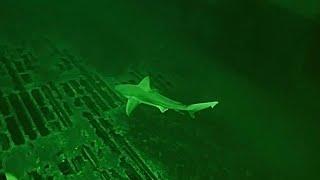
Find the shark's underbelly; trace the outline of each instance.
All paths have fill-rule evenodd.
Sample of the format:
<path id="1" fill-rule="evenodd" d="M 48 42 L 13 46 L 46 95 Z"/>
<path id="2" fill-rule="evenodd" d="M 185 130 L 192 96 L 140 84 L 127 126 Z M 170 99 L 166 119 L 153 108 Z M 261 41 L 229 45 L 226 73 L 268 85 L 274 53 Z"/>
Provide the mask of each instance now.
<path id="1" fill-rule="evenodd" d="M 164 101 L 145 101 L 141 100 L 140 99 L 141 103 L 152 106 L 157 107 L 161 107 L 169 109 L 180 110 L 186 110 L 187 106 L 182 104 L 173 103 Z"/>
<path id="2" fill-rule="evenodd" d="M 160 94 L 156 92 L 146 92 L 142 91 L 138 93 L 134 96 L 130 97 L 133 98 L 139 101 L 140 103 L 152 106 L 159 108 L 171 109 L 178 110 L 186 110 L 187 106 L 177 101 L 175 101 Z"/>

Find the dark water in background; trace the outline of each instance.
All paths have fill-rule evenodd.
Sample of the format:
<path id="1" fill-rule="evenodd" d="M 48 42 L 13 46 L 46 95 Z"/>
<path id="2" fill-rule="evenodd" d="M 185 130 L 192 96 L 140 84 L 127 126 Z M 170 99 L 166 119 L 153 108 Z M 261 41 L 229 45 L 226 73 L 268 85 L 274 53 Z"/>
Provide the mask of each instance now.
<path id="1" fill-rule="evenodd" d="M 251 0 L 235 1 L 210 0 L 190 1 L 117 1 L 96 2 L 68 1 L 34 1 L 23 2 L 0 1 L 0 42 L 14 43 L 23 40 L 37 39 L 40 35 L 48 37 L 56 43 L 70 48 L 101 73 L 107 75 L 118 75 L 125 71 L 127 67 L 142 64 L 150 66 L 150 71 L 156 70 L 178 75 L 181 79 L 174 92 L 168 95 L 184 102 L 204 101 L 217 99 L 221 102 L 214 111 L 199 113 L 199 119 L 185 122 L 174 118 L 167 122 L 151 120 L 147 117 L 136 122 L 130 122 L 130 137 L 143 152 L 163 165 L 170 177 L 177 179 L 206 179 L 211 176 L 220 179 L 306 179 L 319 176 L 317 172 L 319 165 L 318 151 L 319 143 L 319 125 L 320 41 L 320 4 L 316 2 L 277 2 L 273 1 L 259 2 Z M 142 139 L 147 137 L 157 139 L 153 142 L 143 143 Z M 44 76 L 55 72 L 46 73 L 47 60 L 43 65 Z"/>

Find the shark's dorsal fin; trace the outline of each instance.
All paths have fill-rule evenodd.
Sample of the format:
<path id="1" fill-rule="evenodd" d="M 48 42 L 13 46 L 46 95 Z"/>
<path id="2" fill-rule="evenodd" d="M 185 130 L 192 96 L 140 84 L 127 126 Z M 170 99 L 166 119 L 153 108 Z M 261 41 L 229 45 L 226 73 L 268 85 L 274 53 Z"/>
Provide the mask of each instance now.
<path id="1" fill-rule="evenodd" d="M 126 105 L 126 113 L 129 117 L 132 112 L 137 106 L 138 105 L 141 103 L 137 100 L 133 98 L 129 98 Z"/>
<path id="2" fill-rule="evenodd" d="M 151 90 L 150 83 L 150 78 L 151 77 L 147 76 L 142 80 L 141 81 L 138 85 L 139 87 L 146 91 L 150 91 Z"/>

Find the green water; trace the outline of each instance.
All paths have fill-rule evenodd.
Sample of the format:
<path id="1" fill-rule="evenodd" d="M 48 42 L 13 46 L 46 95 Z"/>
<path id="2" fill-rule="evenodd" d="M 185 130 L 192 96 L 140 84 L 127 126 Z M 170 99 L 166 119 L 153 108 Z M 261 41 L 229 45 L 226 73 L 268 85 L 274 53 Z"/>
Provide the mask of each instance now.
<path id="1" fill-rule="evenodd" d="M 170 110 L 162 114 L 156 109 L 146 106 L 138 107 L 130 119 L 119 109 L 122 119 L 113 123 L 123 131 L 125 136 L 159 180 L 160 179 L 317 179 L 319 164 L 318 152 L 319 144 L 319 132 L 320 48 L 319 44 L 320 36 L 320 3 L 316 1 L 267 1 L 241 0 L 157 1 L 108 1 L 103 2 L 63 1 L 32 1 L 18 2 L 3 0 L 0 4 L 0 44 L 15 46 L 27 45 L 32 47 L 39 58 L 38 67 L 35 72 L 40 83 L 63 81 L 65 77 L 77 79 L 77 73 L 69 73 L 61 79 L 59 71 L 52 68 L 56 62 L 55 56 L 49 55 L 46 44 L 53 44 L 58 48 L 70 50 L 74 56 L 80 57 L 89 71 L 97 72 L 102 78 L 118 78 L 126 74 L 129 67 L 142 69 L 150 74 L 161 73 L 172 85 L 168 88 L 158 85 L 158 89 L 169 97 L 187 104 L 216 100 L 220 102 L 213 110 L 200 111 L 196 116 L 196 120 Z M 23 171 L 37 168 L 36 158 L 27 158 L 9 162 L 5 160 L 8 156 L 28 151 L 18 146 L 0 155 L 2 163 L 1 171 L 9 171 L 17 176 L 27 178 Z M 50 139 L 55 142 L 64 135 L 70 145 L 60 145 L 67 147 L 74 147 L 84 142 L 76 138 L 81 133 L 76 130 L 67 131 Z M 0 78 L 1 89 L 7 94 L 11 93 L 11 82 L 5 78 Z M 48 146 L 48 151 L 53 152 L 56 147 L 44 139 L 29 142 Z M 57 159 L 41 156 L 45 162 L 57 162 Z M 94 131 L 90 130 L 88 139 L 95 140 Z M 101 177 L 88 175 L 80 177 L 85 179 Z M 85 128 L 88 124 L 80 122 L 77 127 Z M 75 174 L 63 178 L 78 179 Z M 106 152 L 106 161 L 113 161 Z M 92 173 L 89 167 L 82 172 Z M 6 132 L 4 125 L 0 131 Z M 53 173 L 52 177 L 61 176 Z M 28 166 L 21 163 L 29 162 Z"/>

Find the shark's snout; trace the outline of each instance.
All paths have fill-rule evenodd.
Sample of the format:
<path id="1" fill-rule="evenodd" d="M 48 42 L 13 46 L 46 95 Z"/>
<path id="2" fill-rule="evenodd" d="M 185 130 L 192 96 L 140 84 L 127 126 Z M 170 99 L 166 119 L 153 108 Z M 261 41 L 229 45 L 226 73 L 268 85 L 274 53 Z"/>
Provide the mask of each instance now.
<path id="1" fill-rule="evenodd" d="M 115 90 L 119 93 L 123 95 L 127 95 L 129 92 L 130 94 L 131 86 L 126 84 L 121 84 L 123 85 L 117 85 L 115 86 Z"/>
<path id="2" fill-rule="evenodd" d="M 117 85 L 113 88 L 118 92 L 121 93 L 123 90 L 123 85 Z"/>
<path id="3" fill-rule="evenodd" d="M 120 94 L 126 97 L 129 96 L 133 96 L 137 94 L 137 92 L 140 92 L 140 87 L 139 89 L 136 85 L 126 84 L 120 84 L 115 86 L 115 90 Z"/>

